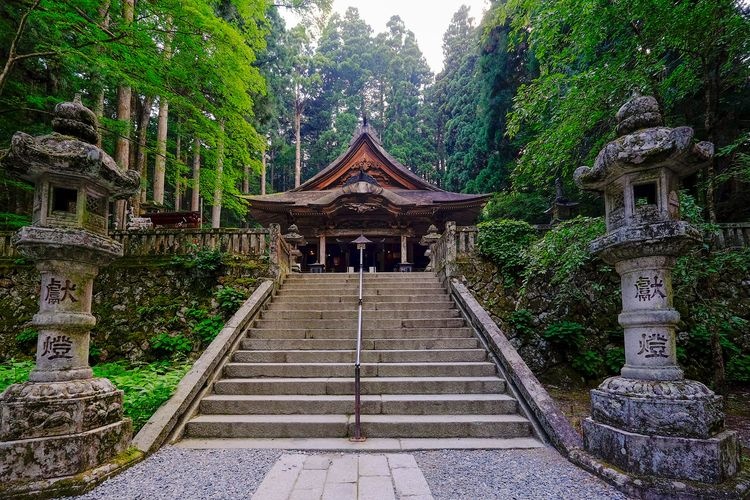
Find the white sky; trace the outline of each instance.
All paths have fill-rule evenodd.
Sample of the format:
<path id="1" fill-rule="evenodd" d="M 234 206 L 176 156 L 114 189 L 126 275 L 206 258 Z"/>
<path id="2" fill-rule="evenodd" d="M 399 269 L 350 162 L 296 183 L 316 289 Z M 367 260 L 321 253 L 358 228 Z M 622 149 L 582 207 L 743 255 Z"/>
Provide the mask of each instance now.
<path id="1" fill-rule="evenodd" d="M 453 15 L 462 4 L 470 7 L 470 12 L 477 25 L 480 20 L 483 12 L 487 6 L 487 0 L 333 0 L 333 11 L 343 14 L 348 7 L 354 7 L 358 9 L 361 17 L 372 27 L 376 34 L 385 31 L 386 24 L 392 15 L 399 15 L 405 23 L 406 28 L 414 32 L 420 48 L 433 72 L 438 73 L 443 67 L 442 42 L 442 37 L 448 26 Z M 283 15 L 290 27 L 298 22 L 281 9 Z"/>

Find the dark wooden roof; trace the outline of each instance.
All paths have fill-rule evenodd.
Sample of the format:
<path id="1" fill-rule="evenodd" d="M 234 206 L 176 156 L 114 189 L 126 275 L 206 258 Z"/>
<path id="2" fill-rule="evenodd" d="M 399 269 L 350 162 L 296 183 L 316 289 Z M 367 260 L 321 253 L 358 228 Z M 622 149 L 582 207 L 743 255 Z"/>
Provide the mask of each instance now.
<path id="1" fill-rule="evenodd" d="M 297 188 L 285 192 L 266 195 L 247 195 L 242 197 L 250 200 L 250 214 L 261 223 L 280 222 L 279 216 L 285 212 L 290 219 L 300 216 L 333 216 L 345 209 L 361 214 L 370 210 L 383 209 L 395 215 L 418 215 L 430 217 L 441 211 L 445 217 L 450 218 L 451 212 L 455 212 L 455 219 L 473 222 L 489 196 L 484 194 L 464 194 L 445 191 L 431 184 L 404 166 L 384 149 L 375 131 L 368 124 L 359 126 L 346 151 L 320 172 Z"/>

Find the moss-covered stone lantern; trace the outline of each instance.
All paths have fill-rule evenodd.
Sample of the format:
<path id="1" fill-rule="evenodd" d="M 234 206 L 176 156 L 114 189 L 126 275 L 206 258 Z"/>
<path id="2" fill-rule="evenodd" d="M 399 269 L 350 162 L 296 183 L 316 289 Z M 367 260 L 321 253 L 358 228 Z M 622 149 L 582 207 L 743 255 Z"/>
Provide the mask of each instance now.
<path id="1" fill-rule="evenodd" d="M 0 475 L 3 479 L 0 496 L 11 491 L 23 491 L 24 483 L 43 479 L 48 487 L 60 479 L 82 473 L 106 462 L 126 448 L 131 436 L 131 421 L 122 417 L 122 394 L 108 379 L 94 378 L 88 362 L 90 329 L 97 323 L 91 312 L 93 281 L 100 268 L 122 255 L 122 246 L 107 236 L 108 207 L 110 199 L 132 195 L 140 183 L 136 171 L 122 171 L 110 156 L 98 147 L 98 125 L 95 115 L 77 99 L 73 102 L 61 103 L 55 109 L 52 133 L 38 138 L 19 132 L 14 135 L 10 148 L 0 159 L 0 166 L 11 176 L 33 182 L 35 189 L 32 225 L 20 229 L 13 240 L 20 253 L 34 262 L 41 275 L 39 310 L 31 322 L 38 331 L 36 364 L 27 382 L 10 386 L 0 397 Z"/>
<path id="2" fill-rule="evenodd" d="M 677 257 L 702 239 L 699 230 L 680 219 L 678 190 L 680 179 L 697 171 L 713 156 L 713 143 L 695 142 L 693 129 L 688 127 L 664 128 L 658 102 L 652 97 L 638 96 L 626 103 L 617 113 L 617 139 L 607 144 L 597 157 L 593 168 L 581 167 L 575 171 L 575 182 L 584 189 L 604 193 L 607 233 L 591 243 L 591 251 L 615 267 L 621 278 L 622 311 L 618 319 L 624 330 L 625 362 L 620 376 L 608 378 L 592 394 L 592 417 L 583 422 L 584 442 L 587 450 L 620 468 L 633 474 L 714 483 L 719 483 L 735 475 L 739 469 L 739 451 L 736 433 L 724 429 L 722 400 L 703 384 L 685 378 L 677 363 L 675 335 L 680 316 L 673 306 L 672 271 Z"/>

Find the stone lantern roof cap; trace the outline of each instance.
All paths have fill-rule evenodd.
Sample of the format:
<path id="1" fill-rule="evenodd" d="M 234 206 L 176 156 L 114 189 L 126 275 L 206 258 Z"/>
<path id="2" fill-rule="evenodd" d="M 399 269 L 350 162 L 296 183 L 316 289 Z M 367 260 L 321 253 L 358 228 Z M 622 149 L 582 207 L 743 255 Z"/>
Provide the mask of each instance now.
<path id="1" fill-rule="evenodd" d="M 600 152 L 596 159 L 593 167 L 579 167 L 574 174 L 575 183 L 584 190 L 600 191 L 623 175 L 628 173 L 665 167 L 681 178 L 692 174 L 711 160 L 714 154 L 714 145 L 709 142 L 694 142 L 694 130 L 690 127 L 682 127 L 672 128 L 661 126 L 662 118 L 656 99 L 649 96 L 637 96 L 621 107 L 617 114 L 618 123 L 617 130 L 620 137 L 606 145 Z"/>
<path id="2" fill-rule="evenodd" d="M 79 98 L 69 103 L 61 103 L 56 106 L 53 122 L 54 132 L 48 135 L 34 137 L 19 131 L 13 136 L 10 149 L 0 156 L 0 168 L 4 168 L 14 177 L 35 183 L 40 177 L 48 175 L 86 180 L 106 190 L 109 196 L 119 198 L 130 196 L 136 191 L 140 183 L 140 176 L 136 170 L 122 170 L 107 153 L 96 145 L 98 138 L 98 125 L 96 117 L 93 112 L 81 104 Z"/>

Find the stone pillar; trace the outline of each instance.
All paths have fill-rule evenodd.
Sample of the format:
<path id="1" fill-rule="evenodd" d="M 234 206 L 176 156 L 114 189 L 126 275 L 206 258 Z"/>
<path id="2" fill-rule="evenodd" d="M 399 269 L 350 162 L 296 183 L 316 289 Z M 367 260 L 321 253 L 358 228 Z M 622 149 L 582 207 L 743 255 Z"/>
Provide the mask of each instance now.
<path id="1" fill-rule="evenodd" d="M 0 166 L 13 176 L 35 183 L 34 225 L 22 228 L 13 238 L 19 253 L 34 261 L 41 274 L 39 309 L 32 322 L 39 332 L 35 367 L 25 383 L 11 385 L 0 397 L 0 495 L 29 490 L 25 483 L 44 480 L 39 488 L 52 487 L 56 481 L 81 474 L 112 459 L 128 446 L 132 432 L 131 420 L 123 418 L 122 394 L 108 379 L 94 378 L 88 362 L 90 330 L 97 322 L 91 312 L 93 281 L 100 268 L 122 255 L 122 246 L 107 236 L 108 202 L 111 197 L 122 198 L 132 195 L 138 188 L 140 175 L 135 171 L 121 171 L 112 158 L 95 145 L 99 143 L 97 117 L 77 100 L 72 103 L 62 103 L 56 107 L 52 134 L 36 138 L 19 132 L 14 135 L 11 147 L 0 160 Z"/>
<path id="2" fill-rule="evenodd" d="M 663 128 L 657 101 L 651 97 L 637 97 L 624 105 L 617 114 L 619 138 L 604 147 L 593 168 L 582 167 L 575 171 L 575 180 L 581 188 L 605 193 L 607 233 L 591 243 L 591 251 L 613 266 L 621 276 L 622 310 L 618 320 L 623 327 L 626 362 L 619 377 L 610 377 L 591 393 L 592 416 L 582 423 L 586 451 L 631 474 L 719 484 L 739 472 L 739 445 L 736 433 L 724 429 L 723 400 L 702 383 L 685 379 L 676 359 L 675 332 L 680 316 L 673 306 L 672 271 L 677 256 L 701 239 L 698 229 L 679 219 L 678 180 L 699 170 L 713 156 L 713 144 L 693 142 L 693 130 L 687 127 Z"/>
<path id="3" fill-rule="evenodd" d="M 407 235 L 403 232 L 400 237 L 401 254 L 401 258 L 400 262 L 403 264 L 409 263 L 408 256 Z"/>

